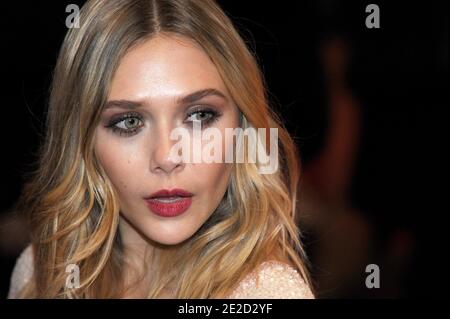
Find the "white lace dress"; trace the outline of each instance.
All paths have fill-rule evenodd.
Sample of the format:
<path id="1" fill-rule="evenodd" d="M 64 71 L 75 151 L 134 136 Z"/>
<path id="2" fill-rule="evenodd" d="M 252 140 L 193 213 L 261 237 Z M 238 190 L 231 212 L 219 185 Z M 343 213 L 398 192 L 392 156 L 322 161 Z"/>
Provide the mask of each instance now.
<path id="1" fill-rule="evenodd" d="M 260 265 L 258 270 L 247 276 L 230 295 L 228 298 L 235 299 L 272 299 L 270 298 L 281 299 L 291 298 L 298 299 L 313 299 L 314 297 L 309 287 L 300 276 L 297 271 L 288 265 L 280 262 L 273 261 L 269 261 Z M 31 278 L 33 270 L 33 258 L 31 246 L 28 246 L 22 253 L 17 260 L 11 277 L 11 281 L 8 298 L 17 298 L 20 291 Z"/>

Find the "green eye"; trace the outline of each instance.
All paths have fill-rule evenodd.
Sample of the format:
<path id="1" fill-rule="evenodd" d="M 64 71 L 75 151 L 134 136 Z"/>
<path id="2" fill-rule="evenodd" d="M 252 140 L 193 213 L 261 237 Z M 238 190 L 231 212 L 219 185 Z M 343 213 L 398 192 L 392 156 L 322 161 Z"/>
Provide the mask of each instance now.
<path id="1" fill-rule="evenodd" d="M 120 125 L 117 125 L 119 128 L 128 130 L 133 129 L 139 126 L 140 124 L 139 125 L 140 120 L 134 117 L 130 117 L 132 118 L 128 118 L 116 124 L 124 123 L 124 127 L 120 127 Z"/>
<path id="2" fill-rule="evenodd" d="M 116 133 L 120 135 L 132 135 L 138 131 L 143 125 L 143 121 L 142 120 L 139 116 L 132 114 L 127 114 L 119 118 L 111 121 L 107 127 L 111 129 L 114 133 Z"/>
<path id="3" fill-rule="evenodd" d="M 215 115 L 208 111 L 197 111 L 189 116 L 189 119 L 192 121 L 198 121 L 202 122 L 210 120 Z"/>
<path id="4" fill-rule="evenodd" d="M 210 108 L 198 107 L 189 113 L 187 117 L 187 122 L 199 122 L 203 124 L 204 125 L 208 125 L 219 119 L 219 117 L 222 115 L 216 111 L 215 110 Z"/>

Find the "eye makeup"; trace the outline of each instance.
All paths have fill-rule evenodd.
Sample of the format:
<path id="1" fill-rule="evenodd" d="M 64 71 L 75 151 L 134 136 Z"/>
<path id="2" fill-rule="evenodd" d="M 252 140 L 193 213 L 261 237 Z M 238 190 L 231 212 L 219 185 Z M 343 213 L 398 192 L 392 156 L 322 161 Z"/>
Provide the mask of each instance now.
<path id="1" fill-rule="evenodd" d="M 135 112 L 131 112 L 129 113 L 121 114 L 112 118 L 105 127 L 112 130 L 112 132 L 117 134 L 120 136 L 129 136 L 133 135 L 138 132 L 143 125 L 143 118 L 139 113 Z M 127 124 L 131 124 L 131 126 L 136 125 L 136 123 L 141 123 L 140 125 L 129 128 Z"/>
<path id="2" fill-rule="evenodd" d="M 202 127 L 208 127 L 210 126 L 219 119 L 222 115 L 223 114 L 219 112 L 213 108 L 204 105 L 200 105 L 195 107 L 191 110 L 188 113 L 186 122 L 200 122 L 202 125 Z M 198 119 L 193 119 L 196 115 Z M 200 119 L 198 118 L 200 115 Z"/>
<path id="3" fill-rule="evenodd" d="M 142 115 L 137 112 L 128 112 L 117 116 L 113 116 L 108 122 L 109 123 L 104 126 L 120 136 L 131 136 L 137 134 L 144 125 L 144 119 Z M 203 128 L 209 127 L 219 119 L 222 115 L 222 113 L 207 105 L 198 105 L 189 110 L 184 121 L 190 127 L 192 122 L 200 122 Z"/>

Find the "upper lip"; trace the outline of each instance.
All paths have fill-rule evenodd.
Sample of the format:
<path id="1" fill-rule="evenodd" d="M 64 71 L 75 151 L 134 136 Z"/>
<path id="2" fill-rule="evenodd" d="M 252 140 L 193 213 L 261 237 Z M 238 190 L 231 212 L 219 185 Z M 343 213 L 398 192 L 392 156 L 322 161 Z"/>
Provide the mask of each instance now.
<path id="1" fill-rule="evenodd" d="M 193 194 L 185 190 L 177 188 L 171 190 L 163 189 L 158 191 L 146 197 L 145 199 L 159 198 L 164 197 L 171 197 L 175 196 L 184 197 L 189 197 L 193 196 Z"/>

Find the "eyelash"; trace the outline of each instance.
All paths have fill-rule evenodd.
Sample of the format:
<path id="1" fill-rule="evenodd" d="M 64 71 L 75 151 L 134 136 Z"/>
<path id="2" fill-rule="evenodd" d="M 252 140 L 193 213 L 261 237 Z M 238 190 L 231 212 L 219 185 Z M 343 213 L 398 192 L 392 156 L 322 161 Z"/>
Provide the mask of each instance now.
<path id="1" fill-rule="evenodd" d="M 117 127 L 116 125 L 128 119 L 138 119 L 138 121 L 142 122 L 142 117 L 137 113 L 126 113 L 128 114 L 124 114 L 117 118 L 111 120 L 109 124 L 105 127 L 111 129 L 114 133 L 118 134 L 121 136 L 128 136 L 132 135 L 139 130 L 142 126 L 142 125 L 133 129 L 128 130 Z"/>
<path id="2" fill-rule="evenodd" d="M 110 129 L 115 133 L 121 136 L 130 136 L 135 134 L 142 126 L 142 125 L 132 129 L 127 130 L 117 127 L 116 125 L 126 120 L 131 118 L 138 119 L 138 121 L 143 122 L 141 115 L 137 113 L 128 113 L 122 115 L 119 117 L 110 121 L 111 122 L 105 126 Z M 188 118 L 195 114 L 202 113 L 207 113 L 211 117 L 201 122 L 203 127 L 207 127 L 211 125 L 219 119 L 222 114 L 208 107 L 200 106 L 189 112 L 187 115 Z M 187 122 L 193 122 L 192 120 Z"/>
<path id="3" fill-rule="evenodd" d="M 205 113 L 211 115 L 209 116 L 211 117 L 206 120 L 202 121 L 199 121 L 202 123 L 202 127 L 207 127 L 211 125 L 219 119 L 222 114 L 215 110 L 211 108 L 202 106 L 198 106 L 188 113 L 188 118 L 195 114 L 201 113 Z"/>

